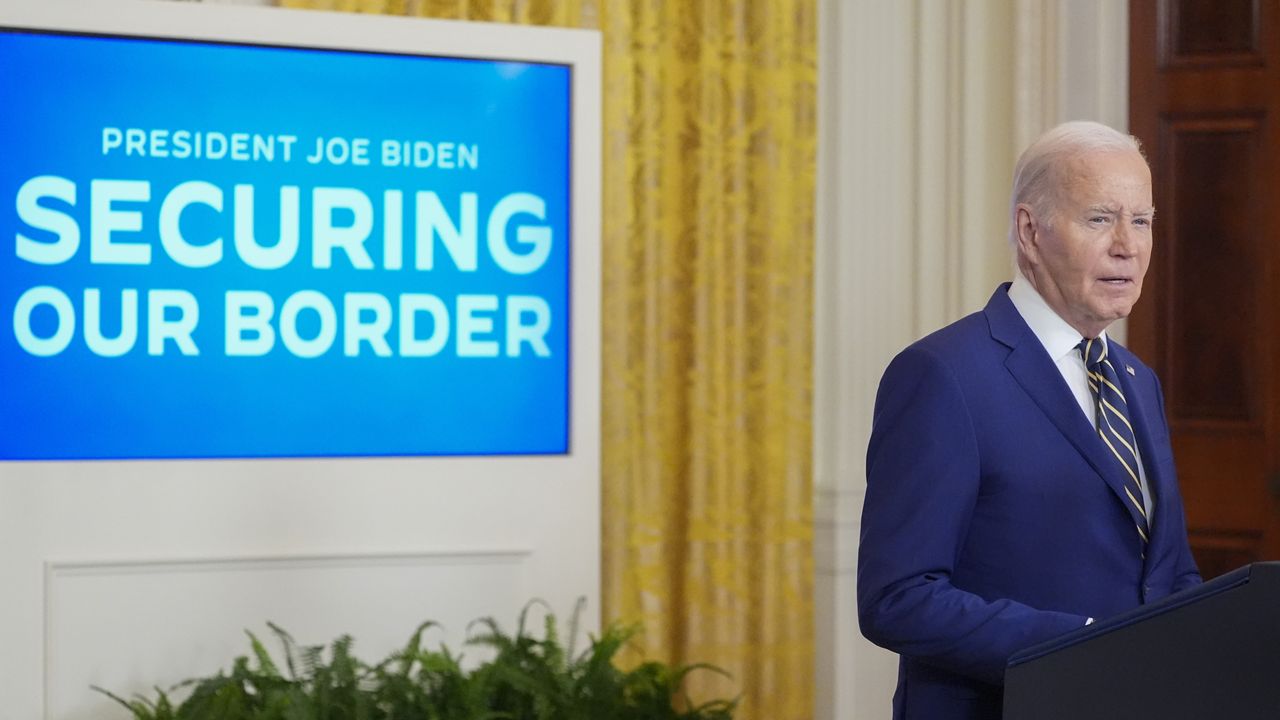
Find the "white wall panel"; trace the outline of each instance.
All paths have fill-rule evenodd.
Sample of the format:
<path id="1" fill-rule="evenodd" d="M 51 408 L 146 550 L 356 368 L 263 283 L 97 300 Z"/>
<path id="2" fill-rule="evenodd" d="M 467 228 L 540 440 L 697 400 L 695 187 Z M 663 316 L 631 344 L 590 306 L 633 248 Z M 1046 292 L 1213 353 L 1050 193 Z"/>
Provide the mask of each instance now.
<path id="1" fill-rule="evenodd" d="M 246 629 L 261 638 L 284 669 L 282 647 L 265 623 L 273 619 L 303 645 L 326 644 L 345 633 L 356 638 L 355 653 L 365 661 L 376 662 L 402 646 L 417 626 L 428 619 L 443 625 L 427 634 L 428 643 L 446 642 L 454 652 L 463 650 L 468 622 L 489 615 L 509 629 L 529 596 L 528 550 L 493 549 L 476 551 L 404 554 L 48 563 L 45 584 L 45 717 L 90 720 L 102 717 L 112 706 L 88 686 L 98 685 L 124 696 L 230 668 L 231 657 L 250 654 Z M 482 649 L 468 648 L 467 657 L 482 657 Z"/>

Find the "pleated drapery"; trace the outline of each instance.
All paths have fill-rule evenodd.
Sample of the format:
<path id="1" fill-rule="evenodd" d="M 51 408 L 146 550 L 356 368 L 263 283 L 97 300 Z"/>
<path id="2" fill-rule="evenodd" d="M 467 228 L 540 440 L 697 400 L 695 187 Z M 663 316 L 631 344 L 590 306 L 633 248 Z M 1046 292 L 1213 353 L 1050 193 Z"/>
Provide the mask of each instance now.
<path id="1" fill-rule="evenodd" d="M 811 445 L 816 69 L 816 4 L 812 0 L 281 0 L 284 6 L 600 29 L 604 38 L 602 506 L 604 617 L 644 623 L 643 654 L 670 662 L 707 662 L 724 668 L 732 679 L 697 672 L 690 681 L 691 697 L 740 696 L 742 720 L 807 720 L 812 717 L 814 660 Z"/>

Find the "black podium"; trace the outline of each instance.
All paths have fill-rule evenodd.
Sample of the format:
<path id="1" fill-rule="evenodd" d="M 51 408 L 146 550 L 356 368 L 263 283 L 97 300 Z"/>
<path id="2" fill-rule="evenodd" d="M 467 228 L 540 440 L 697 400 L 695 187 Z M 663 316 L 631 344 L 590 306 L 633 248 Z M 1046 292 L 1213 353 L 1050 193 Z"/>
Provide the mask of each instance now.
<path id="1" fill-rule="evenodd" d="M 1157 718 L 1168 720 L 1229 718 L 1233 720 L 1280 720 L 1280 561 L 1249 565 L 1201 585 L 1020 652 L 1011 658 L 1005 679 L 1004 720 L 1091 720 Z"/>

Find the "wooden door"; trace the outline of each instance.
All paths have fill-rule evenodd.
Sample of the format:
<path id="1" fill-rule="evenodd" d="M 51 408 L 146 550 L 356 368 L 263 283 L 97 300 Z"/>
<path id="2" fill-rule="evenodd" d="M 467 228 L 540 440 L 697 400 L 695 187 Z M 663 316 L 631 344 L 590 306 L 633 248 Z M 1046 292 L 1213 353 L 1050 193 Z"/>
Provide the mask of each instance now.
<path id="1" fill-rule="evenodd" d="M 1280 0 L 1130 0 L 1130 130 L 1141 139 L 1152 167 L 1157 214 L 1154 256 L 1141 299 L 1130 320 L 1129 343 L 1161 376 L 1193 550 L 1206 579 L 1255 560 L 1280 559 L 1280 366 L 1280 277 L 1280 32 Z"/>

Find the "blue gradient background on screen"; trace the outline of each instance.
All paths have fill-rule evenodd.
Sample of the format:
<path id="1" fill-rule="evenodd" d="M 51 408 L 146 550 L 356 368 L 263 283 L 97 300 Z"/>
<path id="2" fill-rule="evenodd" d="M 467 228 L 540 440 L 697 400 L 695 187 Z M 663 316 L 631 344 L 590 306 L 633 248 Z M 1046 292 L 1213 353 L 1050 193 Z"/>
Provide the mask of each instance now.
<path id="1" fill-rule="evenodd" d="M 568 449 L 570 68 L 563 66 L 129 39 L 0 32 L 0 397 L 0 459 L 174 458 L 567 453 Z M 380 292 L 395 306 L 401 293 L 430 293 L 443 299 L 454 322 L 447 347 L 434 357 L 377 357 L 363 343 L 358 358 L 343 355 L 342 298 L 344 292 Z M 293 162 L 255 162 L 103 155 L 102 127 L 296 135 Z M 457 294 L 538 295 L 550 305 L 549 357 L 538 357 L 526 343 L 519 358 L 505 356 L 505 304 L 492 314 L 495 332 L 478 338 L 502 343 L 499 357 L 459 357 L 455 351 Z M 337 250 L 330 270 L 311 267 L 311 189 L 318 186 L 357 188 L 372 200 L 375 224 L 365 246 L 376 267 L 359 271 Z M 51 243 L 54 236 L 21 223 L 14 202 L 21 184 L 38 175 L 60 176 L 76 183 L 75 207 L 45 199 L 40 206 L 64 210 L 80 225 L 81 245 L 71 261 L 39 266 L 16 257 L 16 232 Z M 116 234 L 113 241 L 151 244 L 151 265 L 106 265 L 89 263 L 90 183 L 92 179 L 149 180 L 151 201 L 115 205 L 144 214 L 141 232 Z M 455 224 L 463 191 L 478 194 L 478 270 L 460 272 L 437 238 L 433 271 L 414 269 L 414 192 L 435 191 Z M 300 186 L 299 249 L 292 262 L 278 270 L 254 270 L 239 259 L 232 239 L 233 185 L 254 185 L 257 242 L 270 247 L 279 236 L 280 186 Z M 519 254 L 526 249 L 513 239 L 520 224 L 551 227 L 552 253 L 541 269 L 526 275 L 508 274 L 493 261 L 485 239 L 489 212 L 502 196 L 528 192 L 546 200 L 546 220 L 518 214 L 508 226 L 508 244 Z M 196 204 L 184 211 L 181 228 L 192 245 L 223 237 L 223 259 L 213 267 L 195 269 L 175 264 L 160 245 L 157 228 L 160 204 L 171 187 L 194 179 L 223 189 L 223 213 Z M 13 312 L 19 295 L 41 284 L 66 292 L 76 310 L 75 336 L 66 350 L 49 358 L 30 355 L 16 341 Z M 288 296 L 304 288 L 326 294 L 338 313 L 338 336 L 327 354 L 309 360 L 286 350 L 278 334 L 281 307 Z M 228 357 L 224 350 L 224 295 L 227 290 L 265 290 L 274 300 L 275 347 L 264 357 Z M 161 357 L 147 355 L 146 292 L 152 289 L 187 289 L 199 301 L 198 356 L 183 356 L 171 341 Z M 100 357 L 86 348 L 83 329 L 83 293 L 86 286 L 102 289 L 103 335 L 113 338 L 120 329 L 121 289 L 138 289 L 138 339 L 132 350 L 119 358 Z M 449 141 L 479 146 L 479 169 L 381 167 L 382 139 Z M 367 167 L 311 165 L 302 161 L 320 136 L 369 137 L 371 164 Z M 403 268 L 382 269 L 382 195 L 389 188 L 404 192 Z M 33 332 L 52 336 L 56 314 L 46 305 L 32 315 Z M 299 326 L 303 338 L 315 335 L 315 313 L 306 312 Z M 387 339 L 395 353 L 400 319 L 394 316 Z M 430 334 L 428 315 L 418 335 Z"/>

